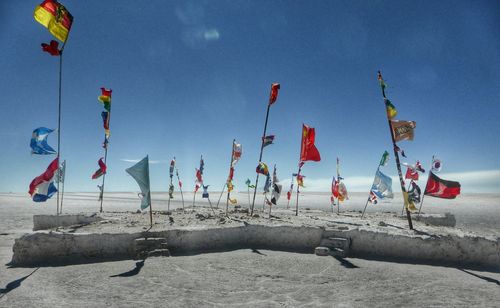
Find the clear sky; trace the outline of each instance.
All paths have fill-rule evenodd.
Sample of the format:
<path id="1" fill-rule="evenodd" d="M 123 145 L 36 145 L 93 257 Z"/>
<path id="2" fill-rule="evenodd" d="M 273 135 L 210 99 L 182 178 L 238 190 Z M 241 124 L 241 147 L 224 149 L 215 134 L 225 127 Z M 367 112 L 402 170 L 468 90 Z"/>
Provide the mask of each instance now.
<path id="1" fill-rule="evenodd" d="M 243 155 L 235 171 L 236 189 L 244 190 L 246 178 L 254 179 L 271 82 L 282 83 L 278 101 L 271 108 L 267 133 L 276 135 L 275 144 L 265 148 L 263 161 L 270 165 L 277 164 L 279 178 L 288 180 L 297 167 L 302 122 L 316 128 L 316 144 L 322 156 L 321 163 L 308 162 L 304 167 L 306 191 L 328 191 L 335 169 L 336 157 L 340 157 L 342 174 L 349 190 L 368 191 L 383 150 L 391 150 L 390 137 L 376 72 L 380 69 L 388 85 L 388 96 L 399 111 L 396 119 L 417 121 L 415 141 L 400 142 L 411 164 L 419 159 L 427 169 L 433 153 L 443 161 L 442 177 L 462 181 L 462 192 L 500 192 L 500 1 L 216 1 L 84 1 L 64 0 L 64 4 L 75 18 L 64 55 L 61 157 L 67 160 L 66 191 L 97 191 L 98 181 L 90 180 L 99 158 L 103 156 L 102 108 L 97 99 L 102 86 L 113 89 L 111 128 L 106 188 L 113 191 L 137 191 L 137 184 L 124 170 L 149 153 L 152 191 L 168 190 L 168 162 L 175 155 L 186 190 L 192 190 L 200 154 L 205 158 L 205 183 L 219 191 L 227 177 L 232 138 L 243 144 Z M 41 52 L 40 43 L 53 39 L 49 32 L 33 19 L 33 10 L 40 1 L 0 1 L 0 85 L 1 95 L 0 130 L 0 191 L 27 192 L 30 181 L 45 170 L 53 156 L 31 156 L 29 145 L 32 129 L 42 126 L 57 128 L 58 58 Z M 392 176 L 397 175 L 393 157 L 384 172 Z M 56 148 L 57 135 L 49 136 L 49 144 Z"/>

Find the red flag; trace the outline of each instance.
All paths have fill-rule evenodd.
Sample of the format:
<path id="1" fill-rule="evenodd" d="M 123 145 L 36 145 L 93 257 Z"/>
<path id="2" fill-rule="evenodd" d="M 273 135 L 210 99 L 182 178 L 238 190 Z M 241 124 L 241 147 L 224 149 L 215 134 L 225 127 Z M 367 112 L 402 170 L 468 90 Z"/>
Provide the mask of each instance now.
<path id="1" fill-rule="evenodd" d="M 419 177 L 419 175 L 416 169 L 413 169 L 409 167 L 408 166 L 407 171 L 405 177 L 405 179 L 410 179 L 416 181 L 418 181 Z"/>
<path id="2" fill-rule="evenodd" d="M 60 51 L 58 48 L 59 43 L 57 41 L 53 40 L 51 40 L 49 44 L 43 43 L 41 44 L 42 48 L 43 51 L 47 52 L 51 55 L 54 56 L 58 56 L 60 55 Z"/>
<path id="3" fill-rule="evenodd" d="M 273 83 L 271 87 L 271 89 L 269 101 L 269 105 L 271 105 L 276 102 L 278 95 L 278 91 L 280 88 L 280 84 L 278 83 Z"/>
<path id="4" fill-rule="evenodd" d="M 45 182 L 51 182 L 55 174 L 55 173 L 59 168 L 59 162 L 58 158 L 55 158 L 50 164 L 47 168 L 45 172 L 39 176 L 33 179 L 29 186 L 29 195 L 33 195 L 37 187 L 41 184 Z"/>
<path id="5" fill-rule="evenodd" d="M 426 187 L 424 194 L 435 197 L 449 199 L 453 199 L 460 194 L 460 189 L 461 187 L 459 182 L 453 181 L 444 180 L 435 175 L 434 173 L 430 172 L 429 178 Z"/>
<path id="6" fill-rule="evenodd" d="M 104 158 L 100 158 L 98 162 L 99 166 L 99 169 L 92 175 L 92 179 L 96 179 L 103 175 L 104 174 L 106 174 L 106 171 L 107 167 L 104 162 L 103 159 Z"/>
<path id="7" fill-rule="evenodd" d="M 321 161 L 320 153 L 315 146 L 315 129 L 311 128 L 304 124 L 303 123 L 302 137 L 300 157 L 300 162 L 309 161 Z"/>
<path id="8" fill-rule="evenodd" d="M 232 181 L 233 180 L 234 172 L 234 168 L 232 167 L 230 167 L 230 173 L 229 171 L 228 181 Z"/>
<path id="9" fill-rule="evenodd" d="M 111 97 L 112 95 L 112 89 L 108 89 L 106 88 L 102 87 L 100 88 L 102 93 L 101 95 L 104 96 Z"/>

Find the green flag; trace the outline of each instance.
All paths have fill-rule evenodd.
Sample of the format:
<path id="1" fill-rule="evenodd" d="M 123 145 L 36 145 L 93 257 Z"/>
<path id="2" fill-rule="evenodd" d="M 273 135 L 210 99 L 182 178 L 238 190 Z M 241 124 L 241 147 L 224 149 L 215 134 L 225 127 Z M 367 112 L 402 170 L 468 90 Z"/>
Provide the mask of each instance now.
<path id="1" fill-rule="evenodd" d="M 151 203 L 150 189 L 149 170 L 149 165 L 148 156 L 147 156 L 131 167 L 126 169 L 126 172 L 134 178 L 138 184 L 140 188 L 142 193 L 141 206 L 141 211 L 148 207 Z"/>
<path id="2" fill-rule="evenodd" d="M 383 166 L 387 165 L 389 158 L 389 153 L 386 151 L 385 150 L 380 161 L 379 166 Z"/>

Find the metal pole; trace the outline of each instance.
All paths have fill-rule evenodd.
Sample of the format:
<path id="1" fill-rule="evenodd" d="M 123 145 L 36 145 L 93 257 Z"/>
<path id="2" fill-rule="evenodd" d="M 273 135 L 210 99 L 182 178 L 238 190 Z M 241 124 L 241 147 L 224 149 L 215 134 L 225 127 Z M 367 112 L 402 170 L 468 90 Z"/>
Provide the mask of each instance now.
<path id="1" fill-rule="evenodd" d="M 226 203 L 226 216 L 228 216 L 228 207 L 230 196 L 230 192 L 229 187 L 227 182 L 226 183 L 226 184 L 228 187 Z M 235 139 L 233 139 L 232 146 L 230 161 L 230 173 L 231 175 L 232 161 L 234 154 L 234 147 Z M 226 180 L 229 181 L 229 177 L 228 176 L 228 180 Z M 233 171 L 234 173 L 234 170 Z"/>
<path id="2" fill-rule="evenodd" d="M 297 180 L 297 190 L 296 207 L 296 216 L 298 216 L 298 210 L 299 194 L 300 192 L 299 189 L 300 186 Z M 299 162 L 299 166 L 300 166 L 298 170 L 297 177 L 299 177 L 300 176 L 301 168 L 302 167 Z"/>
<path id="3" fill-rule="evenodd" d="M 180 192 L 181 194 L 182 203 L 183 207 L 183 212 L 184 210 L 184 201 L 182 187 L 183 186 L 179 185 Z M 180 184 L 180 181 L 180 180 L 177 167 L 176 168 L 176 175 L 178 179 L 179 184 Z"/>
<path id="4" fill-rule="evenodd" d="M 262 160 L 263 151 L 264 143 L 264 139 L 266 134 L 268 121 L 269 113 L 271 104 L 269 103 L 268 103 L 264 128 L 263 134 L 261 142 L 261 146 L 259 158 L 259 164 Z M 252 204 L 250 213 L 251 217 L 253 214 L 255 201 L 257 188 L 258 187 L 259 173 L 257 173 L 256 180 L 255 188 L 254 191 Z"/>
<path id="5" fill-rule="evenodd" d="M 151 195 L 150 191 L 147 193 L 149 194 L 150 206 L 150 225 L 152 229 L 153 223 L 152 212 L 152 208 Z"/>
<path id="6" fill-rule="evenodd" d="M 362 219 L 365 213 L 368 203 L 370 199 L 370 194 L 372 190 L 372 188 L 375 182 L 375 176 L 374 179 L 372 183 L 372 187 L 371 185 L 370 190 L 368 198 L 363 211 L 361 218 Z M 376 173 L 376 175 L 379 170 L 380 166 L 380 163 L 377 169 Z"/>
<path id="7" fill-rule="evenodd" d="M 60 212 L 62 215 L 63 202 L 64 194 L 65 180 L 65 176 L 66 160 L 64 160 L 63 163 L 63 169 L 61 173 L 59 179 L 61 179 L 61 174 L 62 172 L 63 177 L 62 178 L 62 188 L 61 197 Z"/>
<path id="8" fill-rule="evenodd" d="M 103 210 L 103 201 L 104 189 L 106 173 L 104 173 L 103 176 L 101 188 L 100 203 L 100 211 L 102 214 Z M 106 144 L 105 152 L 104 163 L 107 167 L 106 160 L 107 162 L 107 148 L 108 144 Z M 109 111 L 109 118 L 111 113 Z"/>
<path id="9" fill-rule="evenodd" d="M 403 194 L 403 198 L 405 198 L 406 192 L 405 185 L 402 174 L 400 163 L 399 155 L 397 150 L 395 138 L 393 134 L 391 122 L 389 116 L 387 116 L 388 124 L 393 145 L 393 150 L 395 158 L 396 164 L 397 169 L 400 181 L 401 189 Z M 406 210 L 407 218 L 410 230 L 413 230 L 413 226 L 410 212 L 408 208 L 406 208 Z M 384 87 L 381 87 L 383 98 L 387 100 L 385 92 Z M 406 204 L 407 200 L 404 200 L 404 204 Z M 381 78 L 381 74 L 379 70 L 379 74 Z"/>
<path id="10" fill-rule="evenodd" d="M 59 167 L 61 152 L 60 142 L 61 132 L 61 117 L 62 95 L 62 74 L 63 54 L 64 44 L 60 51 L 59 62 L 59 77 L 58 98 L 58 127 L 57 148 L 57 155 L 58 165 Z M 59 215 L 59 196 L 60 194 L 59 189 L 60 183 L 58 180 L 57 185 L 57 201 L 56 214 Z"/>

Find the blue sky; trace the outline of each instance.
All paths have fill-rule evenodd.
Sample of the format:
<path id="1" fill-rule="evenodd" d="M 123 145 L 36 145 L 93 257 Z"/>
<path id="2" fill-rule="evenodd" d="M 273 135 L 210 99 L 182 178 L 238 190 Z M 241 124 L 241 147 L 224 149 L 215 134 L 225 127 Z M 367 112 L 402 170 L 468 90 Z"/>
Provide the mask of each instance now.
<path id="1" fill-rule="evenodd" d="M 270 165 L 277 164 L 279 178 L 288 180 L 297 167 L 302 122 L 316 128 L 316 144 L 322 156 L 321 163 L 308 162 L 303 169 L 308 190 L 327 191 L 334 173 L 336 157 L 340 157 L 342 174 L 349 190 L 367 191 L 383 150 L 391 150 L 391 142 L 376 73 L 380 68 L 389 87 L 388 96 L 399 111 L 396 119 L 417 121 L 415 141 L 398 144 L 406 151 L 410 164 L 419 159 L 427 168 L 434 153 L 443 161 L 443 178 L 462 181 L 462 192 L 500 192 L 500 186 L 500 123 L 500 3 L 496 1 L 125 1 L 63 1 L 75 18 L 64 55 L 62 125 L 62 158 L 67 160 L 66 191 L 95 191 L 99 181 L 92 181 L 91 177 L 103 152 L 101 146 L 103 132 L 100 114 L 103 106 L 96 100 L 101 86 L 114 89 L 106 190 L 121 191 L 139 190 L 125 169 L 149 153 L 152 189 L 159 192 L 168 190 L 168 162 L 175 155 L 186 190 L 193 185 L 200 154 L 205 158 L 205 182 L 215 189 L 221 188 L 227 175 L 232 138 L 243 144 L 243 156 L 236 169 L 236 188 L 243 190 L 246 177 L 254 180 L 270 85 L 274 82 L 282 83 L 278 101 L 271 107 L 268 133 L 276 135 L 275 144 L 265 148 L 263 161 Z M 40 43 L 53 39 L 49 32 L 33 19 L 33 10 L 40 1 L 0 1 L 0 38 L 3 47 L 0 52 L 1 86 L 0 140 L 4 146 L 0 154 L 0 191 L 26 192 L 31 179 L 43 172 L 53 157 L 31 156 L 29 146 L 31 131 L 38 126 L 57 128 L 57 105 L 58 59 L 40 51 Z M 383 171 L 392 176 L 397 175 L 393 158 Z M 56 134 L 51 134 L 49 144 L 56 146 Z"/>

